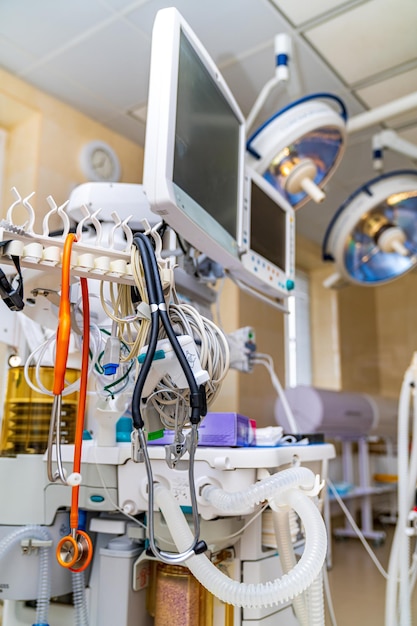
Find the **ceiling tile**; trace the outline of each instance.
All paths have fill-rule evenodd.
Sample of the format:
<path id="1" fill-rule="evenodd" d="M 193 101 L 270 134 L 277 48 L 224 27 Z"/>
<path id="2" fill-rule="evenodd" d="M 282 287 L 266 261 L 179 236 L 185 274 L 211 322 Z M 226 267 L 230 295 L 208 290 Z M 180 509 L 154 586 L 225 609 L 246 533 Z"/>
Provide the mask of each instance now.
<path id="1" fill-rule="evenodd" d="M 144 124 L 146 124 L 147 114 L 147 104 L 143 104 L 145 105 L 137 105 L 139 106 L 133 108 L 129 111 L 129 115 L 133 117 L 137 120 L 138 120 Z"/>
<path id="2" fill-rule="evenodd" d="M 102 3 L 112 9 L 112 10 L 119 11 L 127 10 L 130 7 L 134 5 L 139 5 L 144 4 L 147 0 L 136 0 L 136 2 L 131 0 L 101 0 Z"/>
<path id="3" fill-rule="evenodd" d="M 337 7 L 346 4 L 346 0 L 314 0 L 314 2 L 307 2 L 304 0 L 272 0 L 275 5 L 297 26 L 336 8 Z"/>
<path id="4" fill-rule="evenodd" d="M 30 64 L 34 62 L 34 57 L 25 51 L 18 45 L 15 44 L 0 36 L 0 65 L 2 66 L 10 72 L 18 73 Z"/>
<path id="5" fill-rule="evenodd" d="M 17 42 L 22 49 L 28 53 L 39 55 L 44 55 L 64 45 L 70 40 L 80 35 L 84 30 L 95 27 L 112 13 L 98 0 L 71 0 L 71 2 L 65 2 L 54 0 L 42 0 L 40 8 L 40 2 L 33 2 L 25 0 L 0 1 L 0 33 L 11 42 Z"/>
<path id="6" fill-rule="evenodd" d="M 71 81 L 117 108 L 122 109 L 128 109 L 133 104 L 147 99 L 147 92 L 149 68 L 150 41 L 143 36 L 138 38 L 137 31 L 122 19 L 111 24 L 104 29 L 97 32 L 88 39 L 80 42 L 76 47 L 64 51 L 27 76 L 29 80 L 42 75 L 46 81 L 49 72 Z"/>
<path id="7" fill-rule="evenodd" d="M 286 27 L 286 23 L 266 0 L 226 0 L 212 0 L 208 3 L 195 2 L 188 0 L 177 0 L 174 4 L 193 30 L 204 46 L 218 64 L 226 58 L 236 57 L 248 50 L 272 38 Z M 164 0 L 150 0 L 127 15 L 128 20 L 147 32 L 151 32 L 156 13 L 161 8 L 172 6 L 172 2 Z"/>
<path id="8" fill-rule="evenodd" d="M 132 141 L 137 143 L 143 147 L 145 143 L 145 125 L 131 116 L 127 115 L 121 115 L 104 121 L 105 125 L 115 131 L 122 134 Z"/>
<path id="9" fill-rule="evenodd" d="M 417 67 L 409 71 L 393 76 L 388 79 L 355 91 L 361 99 L 371 108 L 385 104 L 393 100 L 417 91 Z"/>
<path id="10" fill-rule="evenodd" d="M 357 94 L 370 109 L 380 106 L 417 91 L 417 68 L 400 74 L 362 89 L 356 91 Z M 417 109 L 408 113 L 390 119 L 387 123 L 390 125 L 394 124 L 397 127 L 417 120 Z"/>
<path id="11" fill-rule="evenodd" d="M 365 110 L 331 71 L 321 58 L 311 50 L 303 40 L 294 41 L 292 60 L 290 64 L 290 78 L 288 83 L 277 86 L 270 94 L 258 118 L 259 123 L 283 107 L 307 94 L 311 94 L 319 92 L 328 93 L 339 96 L 345 104 L 349 116 L 355 115 Z M 272 41 L 269 46 L 243 58 L 238 62 L 221 67 L 222 73 L 239 104 L 245 116 L 247 116 L 263 86 L 274 74 L 274 51 Z"/>
<path id="12" fill-rule="evenodd" d="M 413 0 L 370 0 L 306 32 L 306 37 L 335 69 L 347 83 L 352 84 L 384 71 L 388 70 L 417 57 L 417 38 L 416 34 L 417 16 L 417 2 Z"/>
<path id="13" fill-rule="evenodd" d="M 91 117 L 97 121 L 101 121 L 105 118 L 118 113 L 117 109 L 111 106 L 108 101 L 101 98 L 98 95 L 74 82 L 60 72 L 55 72 L 47 65 L 34 70 L 31 74 L 29 79 L 37 87 L 50 95 L 75 108 L 86 115 Z"/>
<path id="14" fill-rule="evenodd" d="M 417 146 L 417 123 L 415 126 L 399 131 L 398 130 L 398 135 L 402 138 L 406 140 L 411 142 Z"/>

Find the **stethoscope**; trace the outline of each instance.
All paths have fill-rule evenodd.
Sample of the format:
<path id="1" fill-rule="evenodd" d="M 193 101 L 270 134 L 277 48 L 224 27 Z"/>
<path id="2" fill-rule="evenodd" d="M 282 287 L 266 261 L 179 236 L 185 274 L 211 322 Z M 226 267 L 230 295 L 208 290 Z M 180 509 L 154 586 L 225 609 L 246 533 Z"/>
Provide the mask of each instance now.
<path id="1" fill-rule="evenodd" d="M 81 456 L 88 381 L 90 318 L 87 278 L 80 278 L 81 283 L 83 318 L 82 362 L 74 448 L 73 473 L 67 477 L 63 466 L 60 445 L 60 429 L 62 398 L 62 394 L 65 384 L 65 373 L 67 364 L 71 329 L 70 270 L 72 245 L 76 238 L 75 234 L 69 233 L 66 237 L 63 250 L 61 295 L 56 342 L 56 355 L 54 373 L 53 393 L 54 397 L 48 443 L 48 477 L 51 482 L 60 481 L 72 487 L 70 515 L 70 533 L 58 542 L 56 550 L 56 556 L 60 565 L 75 572 L 80 572 L 86 569 L 91 562 L 93 551 L 92 541 L 87 533 L 79 528 L 79 492 L 81 480 Z M 52 464 L 52 452 L 54 433 L 56 442 L 57 471 L 53 473 Z"/>
<path id="2" fill-rule="evenodd" d="M 198 386 L 190 366 L 184 354 L 173 329 L 167 310 L 157 262 L 154 250 L 148 237 L 142 233 L 137 233 L 133 239 L 133 243 L 140 252 L 151 313 L 151 328 L 147 351 L 136 382 L 132 399 L 132 418 L 134 428 L 132 432 L 132 458 L 137 461 L 139 450 L 144 461 L 148 480 L 148 529 L 149 551 L 160 560 L 168 564 L 175 564 L 183 562 L 195 554 L 199 554 L 207 550 L 207 546 L 205 542 L 199 539 L 200 527 L 194 473 L 194 464 L 195 454 L 198 442 L 198 426 L 202 417 L 207 412 L 205 390 L 203 386 Z M 173 553 L 164 551 L 156 546 L 154 524 L 154 482 L 144 429 L 145 425 L 140 410 L 142 394 L 146 378 L 152 365 L 157 345 L 160 321 L 161 322 L 185 375 L 190 389 L 191 431 L 187 437 L 187 447 L 189 454 L 188 476 L 189 480 L 194 532 L 194 538 L 191 546 L 181 553 Z"/>

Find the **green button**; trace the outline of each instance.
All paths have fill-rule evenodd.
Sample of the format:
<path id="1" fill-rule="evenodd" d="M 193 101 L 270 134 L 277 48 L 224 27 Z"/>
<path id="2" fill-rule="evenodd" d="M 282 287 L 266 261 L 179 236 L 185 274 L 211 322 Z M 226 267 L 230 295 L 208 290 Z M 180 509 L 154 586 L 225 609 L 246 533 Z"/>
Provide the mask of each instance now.
<path id="1" fill-rule="evenodd" d="M 286 287 L 288 291 L 290 291 L 294 289 L 295 285 L 294 281 L 290 279 L 289 278 L 286 282 Z"/>

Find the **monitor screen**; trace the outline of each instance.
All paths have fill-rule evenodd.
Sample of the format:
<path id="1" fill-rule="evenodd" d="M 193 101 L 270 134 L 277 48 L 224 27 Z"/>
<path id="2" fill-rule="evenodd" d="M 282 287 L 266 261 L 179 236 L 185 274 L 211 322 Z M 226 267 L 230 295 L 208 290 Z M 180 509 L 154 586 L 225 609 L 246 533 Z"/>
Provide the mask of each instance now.
<path id="1" fill-rule="evenodd" d="M 158 11 L 153 31 L 144 168 L 144 187 L 153 211 L 159 214 L 176 232 L 193 246 L 227 269 L 239 265 L 238 223 L 243 199 L 245 140 L 244 118 L 218 69 L 190 28 L 175 8 Z"/>
<path id="2" fill-rule="evenodd" d="M 245 193 L 242 218 L 240 222 L 241 232 L 238 237 L 242 242 L 241 267 L 231 272 L 232 276 L 253 287 L 264 294 L 280 299 L 289 295 L 294 285 L 295 219 L 294 210 L 287 200 L 260 175 L 248 167 L 246 171 L 245 182 Z"/>
<path id="3" fill-rule="evenodd" d="M 250 246 L 252 250 L 266 259 L 285 272 L 288 261 L 286 258 L 287 212 L 280 206 L 252 180 L 251 183 L 251 206 L 250 229 Z"/>

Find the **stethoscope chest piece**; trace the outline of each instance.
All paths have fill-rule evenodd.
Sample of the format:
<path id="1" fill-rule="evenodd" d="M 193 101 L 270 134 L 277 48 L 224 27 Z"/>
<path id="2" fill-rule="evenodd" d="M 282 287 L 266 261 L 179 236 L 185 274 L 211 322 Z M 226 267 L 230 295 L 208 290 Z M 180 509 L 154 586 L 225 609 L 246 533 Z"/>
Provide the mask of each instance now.
<path id="1" fill-rule="evenodd" d="M 56 553 L 57 559 L 61 566 L 76 572 L 82 571 L 87 568 L 91 561 L 93 549 L 91 539 L 84 531 L 78 530 L 75 534 L 75 536 L 69 535 L 62 538 L 58 543 Z"/>

